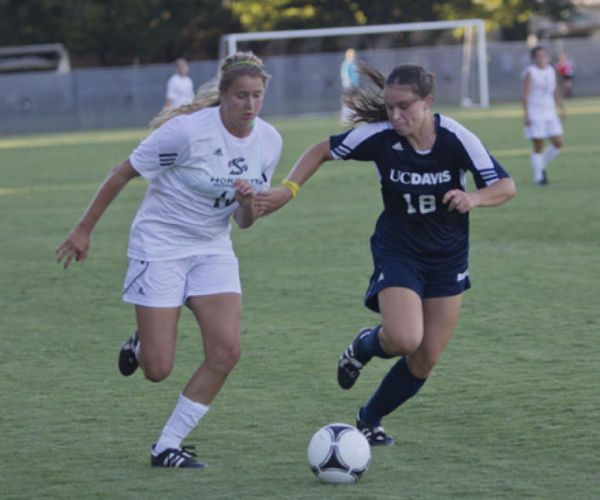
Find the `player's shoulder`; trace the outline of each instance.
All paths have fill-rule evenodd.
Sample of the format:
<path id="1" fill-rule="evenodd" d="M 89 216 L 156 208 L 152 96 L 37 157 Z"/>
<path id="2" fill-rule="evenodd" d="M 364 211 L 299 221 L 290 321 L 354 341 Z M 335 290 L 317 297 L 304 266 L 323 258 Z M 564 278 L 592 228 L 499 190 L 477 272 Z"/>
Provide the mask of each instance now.
<path id="1" fill-rule="evenodd" d="M 201 138 L 209 137 L 215 134 L 216 127 L 214 125 L 214 120 L 212 116 L 214 112 L 211 108 L 205 108 L 200 110 L 189 113 L 180 114 L 171 118 L 163 124 L 157 129 L 160 139 L 174 144 L 178 144 L 183 148 L 187 143 L 194 142 Z"/>
<path id="2" fill-rule="evenodd" d="M 330 136 L 330 146 L 333 157 L 337 159 L 348 157 L 351 152 L 359 148 L 363 149 L 363 152 L 369 151 L 374 154 L 382 149 L 382 144 L 389 140 L 388 134 L 395 134 L 393 127 L 389 121 L 383 121 L 381 122 L 363 123 L 340 134 Z"/>
<path id="3" fill-rule="evenodd" d="M 392 124 L 388 121 L 362 123 L 346 132 L 344 135 L 354 143 L 359 143 L 376 136 L 383 136 L 394 131 Z"/>
<path id="4" fill-rule="evenodd" d="M 392 123 L 388 120 L 373 122 L 368 122 L 362 123 L 353 128 L 353 130 L 360 130 L 367 131 L 370 133 L 377 133 L 393 129 Z"/>
<path id="5" fill-rule="evenodd" d="M 523 81 L 527 75 L 532 75 L 530 74 L 535 73 L 537 66 L 533 64 L 530 64 L 523 69 L 520 76 L 520 77 Z"/>
<path id="6" fill-rule="evenodd" d="M 479 146 L 481 143 L 476 135 L 466 127 L 451 117 L 444 115 L 437 115 L 439 118 L 439 124 L 438 133 L 447 139 L 450 144 L 455 143 L 459 143 L 468 148 Z"/>
<path id="7" fill-rule="evenodd" d="M 170 120 L 173 122 L 173 126 L 193 135 L 202 134 L 206 133 L 206 131 L 215 129 L 214 124 L 215 119 L 218 115 L 218 111 L 216 107 L 208 107 L 189 113 L 185 113 L 178 115 Z"/>
<path id="8" fill-rule="evenodd" d="M 281 135 L 275 127 L 258 116 L 255 120 L 254 126 L 263 139 L 272 142 L 278 143 L 282 143 L 282 139 Z"/>
<path id="9" fill-rule="evenodd" d="M 443 114 L 438 114 L 439 120 L 439 127 L 441 131 L 446 131 L 456 135 L 470 134 L 473 135 L 473 134 L 470 130 L 455 119 Z"/>

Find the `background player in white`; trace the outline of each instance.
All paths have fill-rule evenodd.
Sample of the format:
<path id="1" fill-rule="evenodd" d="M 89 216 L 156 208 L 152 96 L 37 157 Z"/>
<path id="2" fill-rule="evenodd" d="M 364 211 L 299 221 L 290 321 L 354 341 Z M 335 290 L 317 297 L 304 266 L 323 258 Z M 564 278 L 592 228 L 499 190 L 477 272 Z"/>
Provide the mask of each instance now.
<path id="1" fill-rule="evenodd" d="M 284 181 L 285 185 L 259 194 L 256 201 L 258 208 L 267 215 L 287 203 L 324 162 L 335 159 L 350 159 L 375 162 L 381 185 L 384 208 L 371 239 L 374 269 L 365 298 L 366 307 L 381 314 L 381 325 L 362 329 L 340 358 L 338 365 L 338 382 L 344 390 L 352 387 L 364 365 L 374 356 L 384 358 L 403 356 L 391 369 L 369 401 L 359 411 L 356 424 L 372 445 L 389 445 L 395 442 L 381 427 L 381 419 L 416 394 L 439 359 L 458 321 L 464 291 L 470 287 L 468 272 L 468 213 L 475 208 L 501 205 L 515 195 L 515 185 L 506 172 L 489 154 L 476 136 L 452 119 L 432 112 L 434 77 L 419 66 L 405 65 L 394 68 L 387 78 L 375 70 L 363 67 L 360 71 L 374 83 L 373 88 L 359 89 L 358 99 L 347 99 L 346 104 L 352 108 L 355 122 L 363 124 L 315 145 L 303 154 Z M 465 192 L 466 171 L 472 172 L 477 190 Z"/>
<path id="2" fill-rule="evenodd" d="M 250 53 L 236 53 L 222 61 L 217 78 L 201 88 L 194 105 L 162 114 L 156 123 L 158 127 L 120 164 L 109 174 L 80 220 L 56 252 L 66 269 L 73 258 L 82 262 L 88 255 L 91 232 L 105 210 L 131 178 L 141 175 L 149 180 L 149 186 L 131 227 L 128 253 L 130 264 L 125 281 L 123 299 L 136 305 L 137 330 L 125 343 L 119 355 L 119 369 L 123 375 L 131 375 L 140 364 L 147 379 L 156 382 L 165 379 L 171 372 L 174 362 L 178 321 L 183 303 L 191 309 L 201 330 L 205 357 L 185 387 L 151 454 L 151 465 L 200 468 L 204 466 L 187 447 L 181 448 L 180 444 L 208 410 L 211 403 L 240 357 L 241 307 L 241 290 L 237 260 L 230 239 L 230 216 L 242 229 L 251 226 L 257 217 L 254 201 L 256 191 L 267 187 L 280 156 L 282 141 L 278 131 L 257 116 L 262 106 L 268 76 L 260 59 Z"/>
<path id="3" fill-rule="evenodd" d="M 171 76 L 167 82 L 166 99 L 164 107 L 169 108 L 171 107 L 176 108 L 183 105 L 191 104 L 194 99 L 193 81 L 188 75 L 189 67 L 187 61 L 183 58 L 178 58 L 175 62 L 175 73 Z"/>
<path id="4" fill-rule="evenodd" d="M 562 120 L 566 118 L 566 111 L 556 83 L 556 71 L 550 63 L 548 54 L 545 48 L 541 46 L 536 46 L 531 51 L 532 64 L 523 71 L 523 101 L 526 138 L 532 141 L 533 147 L 531 161 L 534 184 L 543 185 L 548 183 L 546 169 L 550 161 L 558 155 L 563 144 L 563 131 L 561 123 L 556 111 L 556 105 L 560 108 Z M 544 143 L 546 139 L 550 139 L 550 144 L 544 153 Z"/>

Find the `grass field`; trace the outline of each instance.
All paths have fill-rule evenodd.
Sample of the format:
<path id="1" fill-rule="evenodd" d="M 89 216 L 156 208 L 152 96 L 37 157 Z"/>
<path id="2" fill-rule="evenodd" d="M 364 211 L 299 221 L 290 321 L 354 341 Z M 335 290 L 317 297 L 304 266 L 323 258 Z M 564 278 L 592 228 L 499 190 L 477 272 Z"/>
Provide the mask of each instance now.
<path id="1" fill-rule="evenodd" d="M 419 395 L 385 420 L 386 429 L 397 439 L 397 446 L 373 450 L 372 466 L 357 485 L 324 486 L 310 473 L 304 453 L 312 433 L 333 420 L 352 423 L 357 409 L 368 398 L 392 361 L 375 360 L 367 367 L 353 391 L 340 391 L 335 382 L 336 359 L 361 326 L 377 324 L 378 318 L 361 305 L 371 267 L 368 240 L 381 207 L 376 176 L 373 165 L 342 162 L 327 164 L 288 207 L 246 231 L 232 231 L 244 285 L 243 356 L 211 410 L 188 439 L 210 465 L 205 471 L 159 470 L 149 467 L 149 453 L 184 384 L 202 357 L 199 332 L 189 311 L 182 314 L 175 370 L 163 384 L 150 384 L 139 373 L 127 380 L 117 372 L 116 359 L 122 342 L 134 329 L 133 308 L 120 300 L 129 225 L 144 192 L 145 182 L 137 179 L 124 190 L 95 229 L 89 260 L 65 271 L 54 262 L 54 250 L 75 223 L 109 169 L 128 154 L 145 132 L 136 130 L 21 137 L 0 140 L 1 277 L 0 424 L 2 498 L 49 498 L 366 499 L 527 498 L 588 499 L 600 497 L 600 299 L 600 175 L 598 131 L 600 100 L 569 100 L 563 153 L 550 165 L 548 187 L 532 186 L 528 144 L 523 137 L 518 105 L 481 110 L 444 110 L 475 131 L 517 182 L 518 196 L 502 208 L 476 210 L 472 215 L 471 290 L 466 293 L 460 323 L 441 361 Z M 304 148 L 340 129 L 335 118 L 274 121 L 285 140 L 283 157 L 275 177 L 277 184 Z"/>

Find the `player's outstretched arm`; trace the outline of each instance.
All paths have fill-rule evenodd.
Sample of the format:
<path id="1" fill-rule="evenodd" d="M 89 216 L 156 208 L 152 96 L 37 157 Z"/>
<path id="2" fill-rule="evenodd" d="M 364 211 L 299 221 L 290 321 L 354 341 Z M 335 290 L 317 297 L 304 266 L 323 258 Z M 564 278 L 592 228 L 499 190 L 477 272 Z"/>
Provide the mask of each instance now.
<path id="1" fill-rule="evenodd" d="M 110 204 L 129 180 L 139 175 L 139 174 L 132 166 L 128 158 L 112 170 L 103 183 L 97 192 L 92 201 L 79 221 L 63 242 L 59 245 L 55 251 L 58 263 L 64 260 L 64 268 L 67 269 L 73 257 L 77 261 L 83 261 L 87 256 L 89 250 L 91 233 L 96 224 L 104 212 Z"/>
<path id="2" fill-rule="evenodd" d="M 489 186 L 468 193 L 458 189 L 451 190 L 446 193 L 443 198 L 443 203 L 447 203 L 449 211 L 456 210 L 461 213 L 466 213 L 476 207 L 488 207 L 501 205 L 516 195 L 516 188 L 514 182 L 510 176 L 499 180 Z"/>
<path id="3" fill-rule="evenodd" d="M 295 196 L 297 189 L 305 183 L 318 169 L 323 163 L 333 159 L 330 149 L 329 140 L 325 140 L 316 144 L 304 152 L 294 166 L 286 178 L 284 182 L 288 181 L 292 186 L 296 185 L 296 190 L 294 191 L 293 187 L 284 186 L 271 189 L 258 194 L 256 198 L 256 206 L 261 216 L 268 215 L 280 208 L 288 202 Z"/>

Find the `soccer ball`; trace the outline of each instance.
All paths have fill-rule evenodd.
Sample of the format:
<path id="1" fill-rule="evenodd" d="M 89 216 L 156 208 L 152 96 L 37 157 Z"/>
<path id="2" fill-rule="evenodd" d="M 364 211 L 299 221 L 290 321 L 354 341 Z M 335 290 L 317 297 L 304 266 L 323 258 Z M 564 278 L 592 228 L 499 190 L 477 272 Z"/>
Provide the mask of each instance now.
<path id="1" fill-rule="evenodd" d="M 371 453 L 370 446 L 365 436 L 357 429 L 350 425 L 342 423 L 333 423 L 323 427 L 314 434 L 308 446 L 307 455 L 309 464 L 314 474 L 322 481 L 328 483 L 355 483 L 369 467 L 371 459 Z"/>

